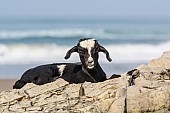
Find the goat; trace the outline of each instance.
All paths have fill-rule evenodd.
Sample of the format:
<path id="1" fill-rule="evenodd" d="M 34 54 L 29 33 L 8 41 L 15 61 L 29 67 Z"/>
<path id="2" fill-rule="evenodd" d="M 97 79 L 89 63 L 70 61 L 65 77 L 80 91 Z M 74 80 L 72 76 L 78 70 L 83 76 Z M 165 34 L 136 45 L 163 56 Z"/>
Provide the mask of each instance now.
<path id="1" fill-rule="evenodd" d="M 80 39 L 77 45 L 72 48 L 67 52 L 65 57 L 63 58 L 67 59 L 70 58 L 70 57 L 73 52 L 77 52 L 79 55 L 81 63 L 58 63 L 43 65 L 27 70 L 22 76 L 20 80 L 16 81 L 15 85 L 12 87 L 15 89 L 19 89 L 23 87 L 26 83 L 33 83 L 39 85 L 40 85 L 51 82 L 57 79 L 58 78 L 62 78 L 68 82 L 71 83 L 82 83 L 86 81 L 89 82 L 101 82 L 107 80 L 106 75 L 99 64 L 98 60 L 99 56 L 98 53 L 101 52 L 105 53 L 106 55 L 107 60 L 111 62 L 112 60 L 109 55 L 109 52 L 94 39 L 88 38 L 83 38 L 85 39 Z"/>

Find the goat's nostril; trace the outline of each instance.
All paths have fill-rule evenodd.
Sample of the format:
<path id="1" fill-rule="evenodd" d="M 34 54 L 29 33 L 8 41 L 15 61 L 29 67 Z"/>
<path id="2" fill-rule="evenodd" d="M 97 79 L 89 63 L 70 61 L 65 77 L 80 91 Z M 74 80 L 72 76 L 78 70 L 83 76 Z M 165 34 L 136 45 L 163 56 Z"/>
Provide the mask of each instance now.
<path id="1" fill-rule="evenodd" d="M 93 60 L 89 60 L 91 61 L 88 61 L 88 63 L 93 63 Z"/>
<path id="2" fill-rule="evenodd" d="M 88 63 L 92 63 L 92 61 L 88 61 Z"/>

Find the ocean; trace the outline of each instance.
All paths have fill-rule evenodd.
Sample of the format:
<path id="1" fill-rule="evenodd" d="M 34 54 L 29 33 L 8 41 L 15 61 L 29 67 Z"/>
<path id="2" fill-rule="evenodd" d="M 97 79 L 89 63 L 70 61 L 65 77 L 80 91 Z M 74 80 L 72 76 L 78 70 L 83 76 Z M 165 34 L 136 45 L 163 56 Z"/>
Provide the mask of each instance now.
<path id="1" fill-rule="evenodd" d="M 77 53 L 75 53 L 67 60 L 64 59 L 66 52 L 75 45 L 76 45 L 79 39 L 87 37 L 97 39 L 101 45 L 103 45 L 109 52 L 112 59 L 112 63 L 107 61 L 104 54 L 100 53 L 99 61 L 107 76 L 111 76 L 113 74 L 120 74 L 124 73 L 129 70 L 134 68 L 141 64 L 146 64 L 150 59 L 157 58 L 162 55 L 163 52 L 170 50 L 170 19 L 158 18 L 103 18 L 105 17 L 97 18 L 65 18 L 39 18 L 31 17 L 27 18 L 21 17 L 15 17 L 8 18 L 10 17 L 2 18 L 1 16 L 0 21 L 0 79 L 7 79 L 18 78 L 28 69 L 39 65 L 46 64 L 61 62 L 78 62 L 80 61 Z"/>

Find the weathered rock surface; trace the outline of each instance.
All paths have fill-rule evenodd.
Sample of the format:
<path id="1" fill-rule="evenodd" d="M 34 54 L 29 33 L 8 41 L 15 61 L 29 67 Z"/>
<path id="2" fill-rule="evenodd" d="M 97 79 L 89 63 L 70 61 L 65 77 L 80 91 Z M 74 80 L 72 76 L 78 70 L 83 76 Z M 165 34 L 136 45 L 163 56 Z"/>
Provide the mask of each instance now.
<path id="1" fill-rule="evenodd" d="M 24 88 L 20 90 L 16 90 L 6 91 L 0 93 L 0 112 L 4 113 L 9 112 L 42 112 L 48 112 L 46 113 L 53 112 L 55 113 L 58 112 L 108 112 L 112 113 L 112 110 L 116 109 L 117 105 L 120 109 L 116 112 L 123 112 L 122 110 L 124 109 L 125 89 L 123 79 L 108 80 L 108 81 L 101 83 L 93 83 L 75 84 L 70 84 L 62 79 L 58 79 L 57 81 L 47 84 L 41 86 L 37 86 L 33 84 L 27 84 Z M 81 85 L 83 89 L 84 87 L 84 92 L 85 96 L 81 95 L 80 94 L 80 89 Z"/>
<path id="2" fill-rule="evenodd" d="M 62 79 L 59 79 L 54 82 L 39 86 L 32 84 L 28 84 L 21 89 L 17 89 L 13 90 L 0 92 L 0 113 L 35 113 L 88 113 L 86 112 L 93 113 L 149 113 L 155 112 L 158 113 L 170 113 L 170 52 L 166 52 L 158 59 L 152 60 L 146 65 L 142 65 L 136 68 L 139 72 L 133 80 L 134 84 L 135 85 L 129 86 L 128 81 L 133 75 L 122 74 L 122 77 L 113 79 L 98 83 L 92 83 L 86 82 L 82 84 L 70 84 Z"/>
<path id="3" fill-rule="evenodd" d="M 138 67 L 137 68 L 140 72 L 140 73 L 137 78 L 133 81 L 135 81 L 135 85 L 127 87 L 127 109 L 128 113 L 148 112 L 161 113 L 170 113 L 170 52 L 164 52 L 164 54 L 160 58 L 152 60 L 147 64 L 149 65 L 141 65 Z"/>

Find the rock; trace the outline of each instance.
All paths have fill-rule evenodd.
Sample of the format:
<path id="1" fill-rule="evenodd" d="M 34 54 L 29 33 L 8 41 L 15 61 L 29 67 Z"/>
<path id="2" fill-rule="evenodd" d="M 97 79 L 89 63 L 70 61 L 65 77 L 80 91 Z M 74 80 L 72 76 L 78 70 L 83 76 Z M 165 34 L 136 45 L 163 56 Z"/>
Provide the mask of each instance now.
<path id="1" fill-rule="evenodd" d="M 16 89 L 8 91 L 4 91 L 0 92 L 0 112 L 3 113 L 19 112 L 34 113 L 67 113 L 142 113 L 150 113 L 154 112 L 159 113 L 170 113 L 170 64 L 169 66 L 170 58 L 170 52 L 165 52 L 160 58 L 152 60 L 146 65 L 141 65 L 134 69 L 124 74 L 120 77 L 97 83 L 93 83 L 87 82 L 79 84 L 70 84 L 62 79 L 58 79 L 54 82 L 39 86 L 31 83 L 26 85 L 21 89 Z M 130 82 L 133 81 L 133 84 L 129 85 L 128 82 Z"/>
<path id="2" fill-rule="evenodd" d="M 161 57 L 161 58 L 151 60 L 148 64 L 149 67 L 156 67 L 167 68 L 167 70 L 170 66 L 170 51 L 166 51 L 168 52 L 164 52 L 162 56 Z"/>
<path id="3" fill-rule="evenodd" d="M 149 65 L 141 65 L 138 67 L 137 68 L 140 72 L 140 73 L 139 77 L 135 79 L 135 85 L 131 86 L 127 88 L 127 109 L 128 113 L 149 112 L 149 113 L 153 112 L 160 113 L 170 113 L 170 70 L 170 52 L 164 52 L 164 54 L 160 58 L 152 60 L 147 64 Z"/>

